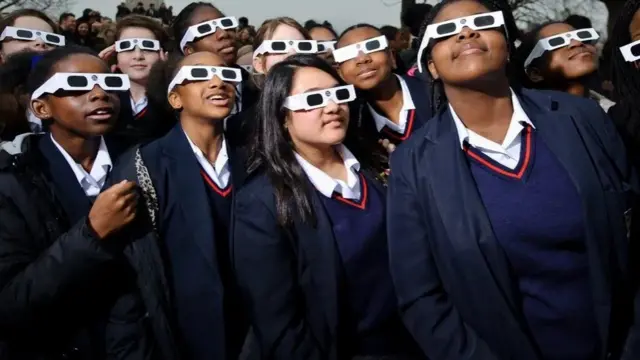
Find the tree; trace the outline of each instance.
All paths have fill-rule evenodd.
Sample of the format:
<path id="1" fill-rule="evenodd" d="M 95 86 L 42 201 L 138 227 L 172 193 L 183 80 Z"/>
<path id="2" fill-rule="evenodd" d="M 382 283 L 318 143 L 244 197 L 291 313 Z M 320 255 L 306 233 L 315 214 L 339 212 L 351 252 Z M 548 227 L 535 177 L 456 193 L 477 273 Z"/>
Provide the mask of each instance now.
<path id="1" fill-rule="evenodd" d="M 70 8 L 74 2 L 73 0 L 0 0 L 0 13 L 17 9 L 30 8 L 42 11 L 52 16 L 56 16 Z"/>

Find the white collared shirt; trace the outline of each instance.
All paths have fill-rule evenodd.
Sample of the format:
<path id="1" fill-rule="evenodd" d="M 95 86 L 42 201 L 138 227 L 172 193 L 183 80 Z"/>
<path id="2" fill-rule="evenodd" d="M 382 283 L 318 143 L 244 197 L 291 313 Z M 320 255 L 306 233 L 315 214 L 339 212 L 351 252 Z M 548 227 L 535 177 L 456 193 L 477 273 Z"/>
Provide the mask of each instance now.
<path id="1" fill-rule="evenodd" d="M 369 103 L 367 105 L 371 113 L 376 125 L 376 127 L 379 132 L 386 126 L 397 133 L 404 134 L 407 124 L 408 115 L 410 111 L 415 109 L 415 106 L 405 80 L 400 76 L 396 75 L 400 84 L 403 97 L 403 105 L 399 114 L 399 121 L 398 125 L 383 115 L 379 114 Z"/>
<path id="2" fill-rule="evenodd" d="M 225 189 L 229 183 L 231 174 L 228 162 L 229 158 L 227 152 L 226 141 L 223 136 L 222 144 L 214 163 L 212 163 L 206 158 L 204 154 L 191 140 L 185 132 L 185 135 L 195 155 L 198 162 L 213 182 L 221 189 Z"/>
<path id="3" fill-rule="evenodd" d="M 314 187 L 323 195 L 331 199 L 334 192 L 340 193 L 343 198 L 353 200 L 359 199 L 361 192 L 360 179 L 357 172 L 360 168 L 360 164 L 354 156 L 344 145 L 341 144 L 336 146 L 344 162 L 347 172 L 347 182 L 333 178 L 321 170 L 310 163 L 297 153 L 293 153 Z"/>
<path id="4" fill-rule="evenodd" d="M 521 133 L 526 124 L 535 129 L 535 127 L 521 106 L 519 101 L 512 89 L 511 96 L 513 107 L 513 112 L 511 120 L 506 136 L 501 144 L 496 143 L 466 128 L 464 124 L 449 103 L 449 108 L 458 132 L 461 148 L 464 148 L 465 141 L 471 146 L 479 150 L 484 154 L 508 168 L 515 169 L 519 162 L 521 149 Z"/>
<path id="5" fill-rule="evenodd" d="M 69 155 L 66 151 L 50 134 L 53 143 L 63 156 L 68 163 L 75 175 L 78 182 L 87 196 L 97 196 L 101 190 L 113 165 L 105 142 L 102 136 L 100 144 L 97 154 L 90 172 L 89 173 Z"/>
<path id="6" fill-rule="evenodd" d="M 148 99 L 145 95 L 137 102 L 134 101 L 133 97 L 130 97 L 131 106 L 133 113 L 133 115 L 136 115 L 143 111 L 147 106 L 148 104 Z"/>

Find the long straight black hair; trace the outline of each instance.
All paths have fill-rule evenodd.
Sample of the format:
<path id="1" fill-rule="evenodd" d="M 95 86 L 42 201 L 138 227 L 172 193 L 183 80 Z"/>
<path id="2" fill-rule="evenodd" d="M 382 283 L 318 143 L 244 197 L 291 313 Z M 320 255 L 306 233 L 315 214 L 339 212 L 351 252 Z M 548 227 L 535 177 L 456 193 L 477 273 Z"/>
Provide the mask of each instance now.
<path id="1" fill-rule="evenodd" d="M 308 67 L 320 70 L 330 75 L 341 85 L 346 85 L 333 68 L 324 60 L 314 55 L 301 54 L 292 56 L 271 68 L 265 80 L 263 91 L 257 105 L 258 122 L 255 131 L 255 142 L 251 147 L 249 163 L 249 173 L 258 170 L 265 171 L 275 189 L 278 223 L 282 226 L 291 226 L 295 217 L 300 216 L 303 222 L 315 225 L 316 219 L 311 200 L 311 189 L 306 174 L 295 158 L 293 145 L 285 126 L 288 110 L 283 107 L 284 101 L 291 93 L 294 75 L 298 69 Z M 343 143 L 354 155 L 361 164 L 361 169 L 376 174 L 382 173 L 389 159 L 377 142 L 360 136 L 355 125 L 353 127 L 351 120 Z"/>
<path id="2" fill-rule="evenodd" d="M 505 36 L 510 57 L 516 54 L 515 40 L 520 37 L 520 32 L 516 25 L 512 11 L 507 1 L 503 0 L 473 0 L 483 5 L 490 11 L 502 11 L 507 33 Z M 431 57 L 431 53 L 434 45 L 438 41 L 430 41 L 428 46 L 421 59 L 417 59 L 418 62 L 422 62 L 425 76 L 429 83 L 430 93 L 433 96 L 431 101 L 433 113 L 439 112 L 447 102 L 442 81 L 433 79 L 426 66 Z M 432 9 L 427 15 L 421 27 L 420 36 L 420 43 L 424 37 L 427 27 L 432 24 L 435 18 L 444 7 L 448 5 L 463 0 L 444 0 L 437 4 Z M 508 76 L 513 87 L 520 87 L 519 82 L 513 65 L 509 63 L 506 70 Z"/>

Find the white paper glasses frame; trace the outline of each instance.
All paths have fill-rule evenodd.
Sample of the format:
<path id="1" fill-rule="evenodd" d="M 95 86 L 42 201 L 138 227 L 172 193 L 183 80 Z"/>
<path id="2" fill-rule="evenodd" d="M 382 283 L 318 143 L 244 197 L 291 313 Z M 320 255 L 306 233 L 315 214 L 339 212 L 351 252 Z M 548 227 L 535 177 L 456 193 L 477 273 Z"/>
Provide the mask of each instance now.
<path id="1" fill-rule="evenodd" d="M 326 53 L 330 51 L 334 51 L 335 49 L 335 45 L 338 41 L 318 41 L 318 53 Z"/>
<path id="2" fill-rule="evenodd" d="M 284 54 L 288 53 L 293 49 L 297 53 L 314 54 L 318 52 L 318 46 L 317 41 L 313 40 L 264 40 L 253 53 L 253 58 L 266 53 L 273 54 Z"/>
<path id="3" fill-rule="evenodd" d="M 373 38 L 369 39 L 340 48 L 333 51 L 333 55 L 334 59 L 337 63 L 341 63 L 357 57 L 360 52 L 367 54 L 383 50 L 388 47 L 388 43 L 386 37 L 383 35 Z"/>
<path id="4" fill-rule="evenodd" d="M 227 67 L 209 66 L 182 66 L 169 85 L 167 91 L 168 95 L 176 86 L 181 84 L 185 81 L 208 81 L 212 79 L 216 76 L 225 82 L 242 82 L 242 74 L 240 69 Z"/>
<path id="5" fill-rule="evenodd" d="M 524 66 L 526 68 L 530 65 L 533 60 L 542 56 L 547 51 L 552 51 L 562 47 L 568 46 L 572 39 L 581 42 L 590 41 L 599 39 L 599 36 L 596 30 L 592 28 L 586 28 L 563 33 L 547 37 L 539 40 L 525 61 Z"/>
<path id="6" fill-rule="evenodd" d="M 638 40 L 623 46 L 619 48 L 626 62 L 634 62 L 640 59 L 640 40 Z"/>
<path id="7" fill-rule="evenodd" d="M 504 25 L 504 18 L 501 11 L 496 11 L 494 12 L 485 13 L 458 18 L 442 22 L 429 25 L 428 26 L 423 37 L 418 53 L 418 67 L 420 72 L 423 72 L 423 63 L 422 58 L 423 52 L 428 46 L 430 39 L 437 39 L 452 36 L 460 33 L 465 26 L 475 31 L 496 28 Z"/>
<path id="8" fill-rule="evenodd" d="M 34 100 L 39 98 L 45 94 L 53 94 L 59 90 L 72 91 L 90 91 L 97 85 L 102 89 L 106 91 L 124 91 L 129 90 L 130 86 L 129 78 L 127 75 L 106 73 L 56 73 L 37 89 L 33 93 L 31 99 Z"/>
<path id="9" fill-rule="evenodd" d="M 347 103 L 355 100 L 356 96 L 354 85 L 345 85 L 347 86 L 342 86 L 315 91 L 308 92 L 287 97 L 283 105 L 286 108 L 292 111 L 307 110 L 312 110 L 326 106 L 330 100 L 337 104 Z"/>
<path id="10" fill-rule="evenodd" d="M 115 49 L 118 53 L 122 52 L 133 51 L 137 46 L 140 50 L 153 51 L 160 51 L 160 43 L 158 40 L 142 38 L 131 38 L 129 39 L 124 39 L 116 41 L 115 45 Z"/>
<path id="11" fill-rule="evenodd" d="M 38 38 L 42 39 L 46 43 L 51 45 L 60 46 L 65 46 L 65 37 L 61 35 L 44 31 L 10 26 L 7 26 L 0 35 L 0 41 L 1 41 L 8 37 L 13 39 L 26 41 L 30 41 L 34 40 Z"/>
<path id="12" fill-rule="evenodd" d="M 218 28 L 223 29 L 232 29 L 238 27 L 238 21 L 236 17 L 230 16 L 232 17 L 225 17 L 207 21 L 190 26 L 181 40 L 180 45 L 180 49 L 184 54 L 184 49 L 187 43 L 192 42 L 195 40 L 209 35 L 215 33 Z"/>

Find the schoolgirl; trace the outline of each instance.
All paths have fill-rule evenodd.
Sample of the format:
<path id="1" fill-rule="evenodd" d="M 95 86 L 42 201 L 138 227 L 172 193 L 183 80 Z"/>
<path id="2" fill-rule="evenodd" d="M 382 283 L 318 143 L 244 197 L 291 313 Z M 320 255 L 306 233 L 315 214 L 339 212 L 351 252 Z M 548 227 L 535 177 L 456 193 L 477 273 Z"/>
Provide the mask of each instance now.
<path id="1" fill-rule="evenodd" d="M 160 105 L 151 104 L 147 95 L 147 89 L 152 68 L 157 62 L 166 60 L 165 48 L 167 39 L 166 33 L 160 24 L 149 17 L 138 15 L 132 15 L 124 18 L 118 22 L 116 29 L 116 43 L 99 53 L 101 57 L 107 60 L 115 56 L 115 66 L 118 72 L 128 75 L 131 82 L 131 91 L 122 94 L 120 119 L 113 135 L 126 146 L 147 142 L 160 137 L 167 133 L 175 123 L 174 117 L 167 117 L 155 110 L 163 106 L 166 101 L 166 97 L 162 97 Z"/>
<path id="2" fill-rule="evenodd" d="M 332 53 L 335 48 L 335 45 L 337 41 L 338 35 L 333 28 L 327 25 L 315 23 L 306 29 L 308 32 L 310 37 L 318 42 L 318 55 L 333 64 L 333 60 Z"/>
<path id="3" fill-rule="evenodd" d="M 314 55 L 295 55 L 273 67 L 267 76 L 259 104 L 260 111 L 257 142 L 251 153 L 250 170 L 260 171 L 237 195 L 233 227 L 233 249 L 235 270 L 249 309 L 258 348 L 263 359 L 304 359 L 397 358 L 412 354 L 412 343 L 397 316 L 396 299 L 388 270 L 385 229 L 385 201 L 384 180 L 378 175 L 386 165 L 385 152 L 375 144 L 366 147 L 349 131 L 350 121 L 348 103 L 356 98 L 354 86 L 344 83 L 326 61 Z"/>
<path id="4" fill-rule="evenodd" d="M 615 23 L 610 41 L 612 50 L 612 65 L 611 72 L 617 104 L 610 108 L 608 113 L 615 124 L 626 146 L 629 155 L 636 168 L 640 167 L 640 106 L 638 106 L 638 99 L 640 95 L 640 75 L 638 58 L 640 39 L 640 0 L 627 0 L 623 6 Z"/>
<path id="5" fill-rule="evenodd" d="M 168 359 L 237 359 L 247 334 L 248 322 L 237 293 L 230 259 L 229 244 L 230 220 L 234 211 L 234 193 L 242 185 L 245 174 L 244 160 L 227 139 L 223 129 L 224 119 L 228 117 L 235 103 L 235 85 L 243 79 L 240 69 L 228 67 L 220 56 L 210 52 L 195 52 L 183 58 L 175 57 L 162 64 L 164 85 L 156 84 L 147 91 L 163 92 L 179 122 L 163 137 L 133 150 L 121 159 L 121 165 L 114 170 L 114 178 L 134 180 L 139 184 L 145 203 L 145 220 L 129 227 L 133 244 L 128 248 L 132 265 L 138 274 L 141 294 L 162 353 Z"/>
<path id="6" fill-rule="evenodd" d="M 135 183 L 121 182 L 107 189 L 102 189 L 118 153 L 116 148 L 107 144 L 102 136 L 114 126 L 119 108 L 117 91 L 126 91 L 129 83 L 126 76 L 110 74 L 107 66 L 101 59 L 81 48 L 65 47 L 46 53 L 33 69 L 27 84 L 32 112 L 49 125 L 50 133 L 27 136 L 19 145 L 20 153 L 12 155 L 0 150 L 0 304 L 0 335 L 3 357 L 10 359 L 99 359 L 107 357 L 119 359 L 117 348 L 130 340 L 123 332 L 124 326 L 110 324 L 108 314 L 121 296 L 135 290 L 134 276 L 120 260 L 123 246 L 118 239 L 118 231 L 132 221 L 136 215 Z"/>
<path id="7" fill-rule="evenodd" d="M 221 57 L 227 66 L 236 67 L 242 70 L 243 81 L 236 88 L 236 105 L 231 114 L 238 113 L 250 107 L 257 100 L 258 94 L 248 72 L 243 68 L 236 65 L 237 53 L 237 43 L 235 37 L 235 30 L 238 26 L 238 21 L 236 17 L 225 15 L 211 3 L 205 2 L 192 2 L 179 13 L 173 23 L 173 32 L 180 52 L 186 55 L 196 52 L 208 51 L 216 54 Z"/>
<path id="8" fill-rule="evenodd" d="M 599 38 L 599 34 L 592 28 L 576 29 L 567 23 L 554 21 L 542 24 L 536 27 L 524 36 L 515 56 L 516 66 L 520 68 L 523 85 L 530 88 L 562 91 L 581 97 L 588 97 L 598 101 L 606 112 L 614 103 L 590 88 L 598 78 L 598 58 L 595 44 Z"/>
<path id="9" fill-rule="evenodd" d="M 57 26 L 47 15 L 40 11 L 32 9 L 23 9 L 12 12 L 0 21 L 0 62 L 6 61 L 9 56 L 24 51 L 37 51 L 41 52 L 48 51 L 56 47 L 65 46 L 66 40 L 64 36 L 59 34 L 59 30 Z"/>
<path id="10" fill-rule="evenodd" d="M 389 183 L 388 224 L 390 265 L 404 323 L 430 359 L 628 359 L 638 357 L 637 330 L 629 327 L 639 312 L 633 310 L 635 287 L 629 268 L 627 230 L 624 218 L 631 189 L 638 189 L 626 162 L 624 148 L 608 117 L 595 102 L 559 92 L 520 89 L 511 79 L 510 56 L 515 51 L 510 35 L 516 31 L 513 15 L 502 0 L 447 0 L 436 5 L 427 18 L 422 31 L 419 61 L 432 83 L 438 114 L 392 154 Z"/>
<path id="11" fill-rule="evenodd" d="M 360 123 L 364 133 L 371 137 L 384 142 L 385 147 L 391 151 L 399 144 L 409 138 L 413 132 L 419 128 L 432 117 L 431 97 L 424 82 L 408 76 L 400 76 L 393 73 L 395 66 L 395 60 L 384 35 L 374 25 L 360 24 L 349 28 L 343 32 L 339 39 L 333 54 L 335 60 L 339 65 L 339 73 L 347 83 L 352 84 L 359 90 L 362 99 L 354 109 L 361 118 Z"/>

